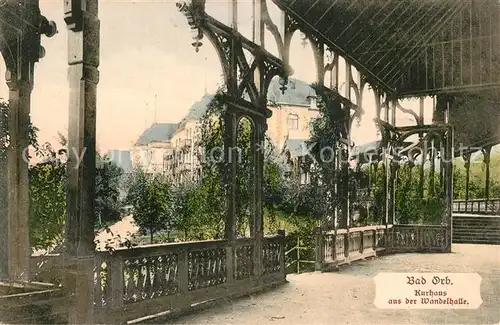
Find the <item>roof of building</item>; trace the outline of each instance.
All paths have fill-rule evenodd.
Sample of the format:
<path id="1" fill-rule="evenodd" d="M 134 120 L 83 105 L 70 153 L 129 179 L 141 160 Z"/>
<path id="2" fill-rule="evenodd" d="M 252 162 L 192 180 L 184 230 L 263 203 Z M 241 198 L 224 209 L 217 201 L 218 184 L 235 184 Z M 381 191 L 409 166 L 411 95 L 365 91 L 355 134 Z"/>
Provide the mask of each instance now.
<path id="1" fill-rule="evenodd" d="M 299 157 L 303 156 L 307 154 L 307 139 L 286 139 L 284 145 L 283 152 L 284 152 L 288 151 L 292 157 Z"/>
<path id="2" fill-rule="evenodd" d="M 137 141 L 135 145 L 146 145 L 152 142 L 164 142 L 170 140 L 177 128 L 178 124 L 176 123 L 153 123 L 149 128 L 144 131 Z"/>
<path id="3" fill-rule="evenodd" d="M 189 120 L 196 120 L 202 118 L 206 111 L 207 111 L 208 107 L 212 100 L 213 100 L 214 96 L 213 94 L 205 94 L 201 99 L 193 104 L 186 115 L 179 124 L 181 124 L 186 121 Z"/>
<path id="4" fill-rule="evenodd" d="M 389 94 L 418 96 L 433 95 L 437 92 L 449 93 L 454 90 L 461 92 L 480 87 L 486 88 L 484 81 L 488 79 L 488 87 L 500 81 L 499 66 L 500 51 L 497 43 L 481 44 L 481 39 L 491 37 L 498 39 L 500 4 L 498 0 L 465 1 L 453 0 L 385 0 L 317 1 L 273 0 L 274 3 L 292 17 L 300 30 L 304 30 L 355 66 L 364 76 L 367 82 L 382 89 Z M 473 43 L 479 42 L 481 50 L 470 49 L 466 57 L 474 59 L 464 60 L 463 51 L 449 49 L 448 45 L 463 39 L 463 35 L 469 35 Z M 494 62 L 488 69 L 482 68 L 484 62 Z M 450 71 L 455 71 L 453 77 L 449 77 Z M 470 80 L 466 89 L 464 80 Z M 336 19 L 341 12 L 343 19 Z M 484 26 L 495 26 L 492 28 L 484 28 Z M 432 54 L 439 51 L 439 55 Z"/>
<path id="5" fill-rule="evenodd" d="M 312 87 L 307 83 L 303 81 L 293 78 L 289 78 L 287 85 L 287 88 L 284 94 L 282 92 L 280 88 L 279 78 L 274 78 L 271 82 L 268 91 L 267 100 L 280 104 L 296 105 L 300 105 L 309 106 L 310 103 L 309 100 L 310 97 L 316 97 L 316 93 Z"/>
<path id="6" fill-rule="evenodd" d="M 287 85 L 287 88 L 284 94 L 282 92 L 280 88 L 279 78 L 273 78 L 268 89 L 267 100 L 280 104 L 310 106 L 309 97 L 315 97 L 316 94 L 313 88 L 306 82 L 293 78 L 289 78 Z M 184 118 L 181 123 L 190 119 L 200 119 L 207 110 L 208 106 L 215 96 L 212 94 L 206 94 L 198 101 L 193 104 Z"/>
<path id="7" fill-rule="evenodd" d="M 152 142 L 164 142 L 170 140 L 177 129 L 185 122 L 189 120 L 196 120 L 201 118 L 207 110 L 210 103 L 214 99 L 214 94 L 206 94 L 198 101 L 193 104 L 186 115 L 180 123 L 154 123 L 147 129 L 143 133 L 136 142 L 136 145 L 146 145 Z M 293 78 L 289 78 L 284 95 L 280 88 L 279 78 L 274 78 L 271 82 L 268 91 L 268 100 L 275 103 L 289 105 L 309 106 L 309 97 L 315 97 L 316 93 L 308 83 Z"/>
<path id="8" fill-rule="evenodd" d="M 118 166 L 126 173 L 131 171 L 133 167 L 132 166 L 132 162 L 131 155 L 130 151 L 118 150 L 110 150 L 107 155 L 108 159 L 113 162 Z"/>

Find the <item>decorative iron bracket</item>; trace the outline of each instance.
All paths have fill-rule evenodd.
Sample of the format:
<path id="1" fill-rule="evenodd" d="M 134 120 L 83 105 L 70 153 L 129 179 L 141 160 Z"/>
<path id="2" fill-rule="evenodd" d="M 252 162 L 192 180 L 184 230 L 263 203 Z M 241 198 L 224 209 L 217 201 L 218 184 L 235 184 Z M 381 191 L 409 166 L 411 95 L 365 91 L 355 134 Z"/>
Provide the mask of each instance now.
<path id="1" fill-rule="evenodd" d="M 6 77 L 8 84 L 12 85 L 19 82 L 33 84 L 33 77 L 34 63 L 38 62 L 45 54 L 45 49 L 40 45 L 42 33 L 48 37 L 54 36 L 57 31 L 57 27 L 53 21 L 48 21 L 40 12 L 38 1 L 15 1 L 5 3 L 0 8 L 0 32 L 2 36 L 0 39 L 0 50 L 4 59 L 7 70 Z"/>
<path id="2" fill-rule="evenodd" d="M 213 18 L 205 12 L 205 0 L 192 0 L 177 3 L 178 8 L 187 18 L 193 33 L 193 45 L 197 51 L 202 44 L 201 41 L 205 35 L 214 46 L 219 56 L 221 63 L 228 95 L 234 98 L 245 98 L 256 111 L 264 111 L 267 100 L 267 91 L 273 77 L 280 76 L 284 81 L 281 88 L 284 93 L 287 78 L 291 72 L 289 68 L 283 61 L 248 39 L 232 28 Z M 245 55 L 245 50 L 253 56 L 253 61 L 249 63 Z"/>

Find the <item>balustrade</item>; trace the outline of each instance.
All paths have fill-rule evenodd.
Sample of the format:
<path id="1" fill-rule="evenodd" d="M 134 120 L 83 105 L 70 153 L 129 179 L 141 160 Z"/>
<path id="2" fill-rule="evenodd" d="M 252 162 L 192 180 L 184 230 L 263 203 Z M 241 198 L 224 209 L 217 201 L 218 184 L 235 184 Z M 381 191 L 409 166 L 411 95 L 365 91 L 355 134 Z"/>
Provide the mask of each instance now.
<path id="1" fill-rule="evenodd" d="M 386 246 L 386 249 L 392 253 L 409 252 L 446 252 L 451 244 L 448 239 L 451 237 L 447 235 L 448 230 L 445 226 L 435 225 L 394 225 L 388 235 L 389 241 Z"/>
<path id="2" fill-rule="evenodd" d="M 500 199 L 473 199 L 471 200 L 455 200 L 453 203 L 453 213 L 466 213 L 479 214 L 496 215 L 500 215 Z"/>
<path id="3" fill-rule="evenodd" d="M 425 252 L 446 252 L 450 245 L 447 234 L 447 227 L 438 225 L 434 226 L 414 225 L 378 225 L 346 229 L 338 229 L 335 231 L 324 232 L 316 231 L 318 246 L 316 252 L 316 262 L 317 268 L 326 269 L 384 253 Z"/>
<path id="4" fill-rule="evenodd" d="M 369 226 L 348 229 L 340 229 L 324 233 L 317 232 L 317 242 L 321 244 L 322 250 L 317 252 L 316 261 L 319 266 L 329 265 L 336 266 L 375 255 L 378 248 L 377 244 L 380 239 L 385 234 L 386 226 Z"/>
<path id="5" fill-rule="evenodd" d="M 262 238 L 262 274 L 255 274 L 254 261 L 255 240 L 246 238 L 238 239 L 234 251 L 234 258 L 227 258 L 233 253 L 233 249 L 226 240 L 163 244 L 145 246 L 128 249 L 119 249 L 112 252 L 98 252 L 96 256 L 96 264 L 94 272 L 95 286 L 95 303 L 98 316 L 101 321 L 121 322 L 125 316 L 122 310 L 127 310 L 126 321 L 160 312 L 189 308 L 193 304 L 234 295 L 244 295 L 260 289 L 264 286 L 285 282 L 284 259 L 284 234 Z M 234 261 L 234 266 L 228 267 L 231 262 Z M 228 274 L 228 270 L 233 270 L 233 274 Z"/>

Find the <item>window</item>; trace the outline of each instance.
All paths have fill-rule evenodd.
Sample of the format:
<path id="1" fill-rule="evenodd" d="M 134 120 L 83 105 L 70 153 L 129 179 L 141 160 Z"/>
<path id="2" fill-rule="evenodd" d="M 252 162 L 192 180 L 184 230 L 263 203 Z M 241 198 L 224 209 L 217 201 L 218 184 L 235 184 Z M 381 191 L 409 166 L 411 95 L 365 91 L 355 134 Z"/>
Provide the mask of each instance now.
<path id="1" fill-rule="evenodd" d="M 316 96 L 307 96 L 307 98 L 310 104 L 310 109 L 313 110 L 318 110 Z"/>
<path id="2" fill-rule="evenodd" d="M 298 115 L 294 114 L 289 114 L 289 115 L 287 119 L 287 126 L 289 130 L 298 130 L 298 125 L 299 119 Z"/>

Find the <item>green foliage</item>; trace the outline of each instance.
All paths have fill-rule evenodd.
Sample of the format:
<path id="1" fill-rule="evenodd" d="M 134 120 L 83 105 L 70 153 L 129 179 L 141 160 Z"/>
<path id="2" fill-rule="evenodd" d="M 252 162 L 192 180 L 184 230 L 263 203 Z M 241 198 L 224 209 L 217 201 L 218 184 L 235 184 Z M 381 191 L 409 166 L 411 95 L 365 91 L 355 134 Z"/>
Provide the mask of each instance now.
<path id="1" fill-rule="evenodd" d="M 66 214 L 66 192 L 65 181 L 66 175 L 65 166 L 52 162 L 47 162 L 34 165 L 29 169 L 30 187 L 30 213 L 29 218 L 30 240 L 31 246 L 37 249 L 44 249 L 52 246 L 62 240 L 62 234 L 65 222 Z"/>
<path id="2" fill-rule="evenodd" d="M 120 167 L 106 157 L 101 157 L 97 154 L 96 171 L 96 225 L 99 227 L 107 226 L 121 219 L 122 213 L 122 208 L 123 204 L 120 200 L 120 194 L 121 182 L 123 171 Z"/>
<path id="3" fill-rule="evenodd" d="M 130 176 L 130 186 L 127 197 L 127 202 L 132 205 L 133 210 L 134 220 L 139 227 L 142 233 L 149 233 L 152 244 L 154 234 L 160 231 L 170 229 L 172 221 L 172 208 L 171 210 L 172 201 L 171 192 L 172 190 L 170 182 L 161 174 L 148 175 L 140 169 L 136 169 Z"/>
<path id="4" fill-rule="evenodd" d="M 336 89 L 327 91 L 321 87 L 312 86 L 316 89 L 318 96 L 317 106 L 320 116 L 311 123 L 311 137 L 308 142 L 308 146 L 313 146 L 310 152 L 312 156 L 312 160 L 308 159 L 303 160 L 302 167 L 310 173 L 311 177 L 311 182 L 305 189 L 304 193 L 300 196 L 303 202 L 304 212 L 313 213 L 315 218 L 322 220 L 326 220 L 333 217 L 333 212 L 345 198 L 340 195 L 334 195 L 335 191 L 334 188 L 336 183 L 338 188 L 342 188 L 342 184 L 343 178 L 340 171 L 336 170 L 336 166 L 332 161 L 341 157 L 345 159 L 346 151 L 342 149 L 337 150 L 334 154 L 332 148 L 338 148 L 340 140 L 347 137 L 345 128 L 346 120 L 350 118 L 342 108 L 339 95 Z"/>
<path id="5" fill-rule="evenodd" d="M 37 157 L 37 163 L 31 163 L 28 170 L 30 187 L 29 192 L 30 199 L 29 216 L 29 229 L 30 245 L 37 249 L 46 249 L 61 242 L 66 216 L 66 164 L 61 158 L 65 155 L 67 142 L 65 137 L 59 134 L 59 144 L 61 149 L 55 150 L 48 142 L 40 146 L 37 136 L 38 129 L 30 123 L 29 128 L 29 143 Z M 101 226 L 119 220 L 121 216 L 121 203 L 118 199 L 119 180 L 122 172 L 120 168 L 113 163 L 98 155 L 96 170 L 96 212 L 97 220 L 102 220 L 95 226 Z M 7 202 L 6 191 L 7 187 L 6 178 L 8 134 L 8 128 L 9 108 L 7 103 L 0 101 L 0 197 L 1 202 Z M 3 209 L 0 213 L 6 213 L 7 204 L 1 204 Z"/>

